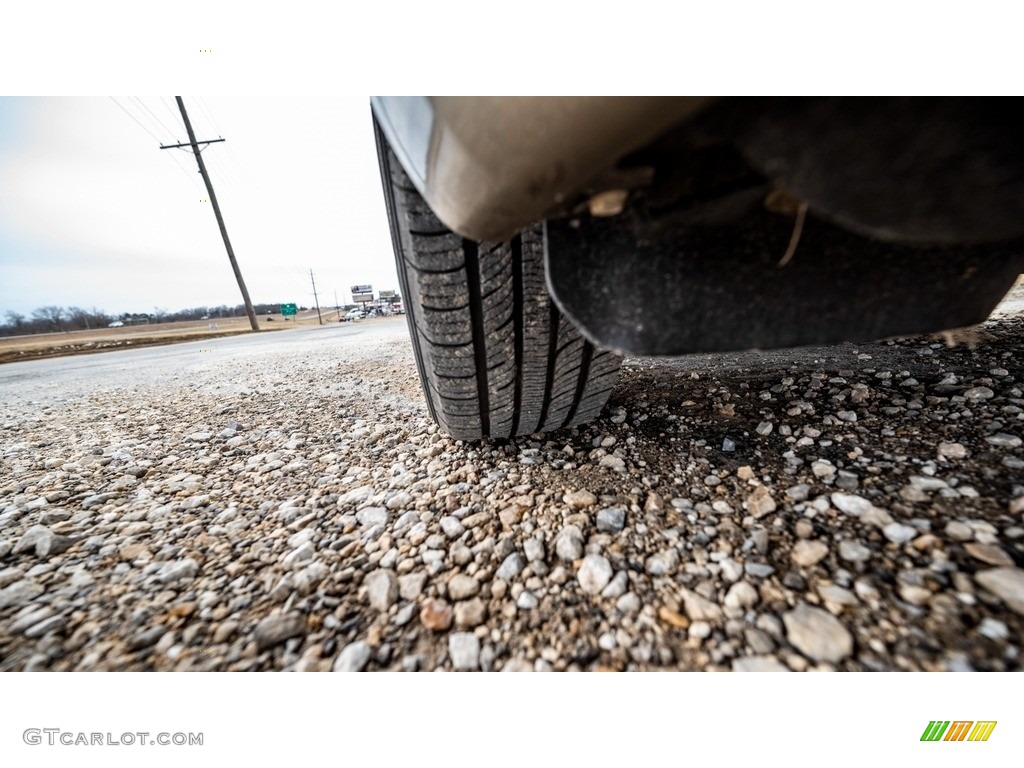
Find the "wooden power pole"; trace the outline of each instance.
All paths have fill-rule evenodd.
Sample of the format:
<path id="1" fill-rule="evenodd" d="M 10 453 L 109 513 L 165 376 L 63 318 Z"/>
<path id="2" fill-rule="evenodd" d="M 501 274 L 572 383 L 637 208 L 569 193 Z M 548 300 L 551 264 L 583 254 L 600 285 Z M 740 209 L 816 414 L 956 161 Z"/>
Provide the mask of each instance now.
<path id="1" fill-rule="evenodd" d="M 317 295 L 314 277 L 311 268 L 310 272 L 311 282 L 312 282 L 315 301 L 318 314 L 319 325 L 322 325 L 322 318 Z"/>
<path id="2" fill-rule="evenodd" d="M 233 251 L 226 228 L 211 181 L 201 154 L 200 144 L 206 145 L 225 140 L 221 139 L 197 142 L 181 96 L 176 96 L 176 101 L 182 116 L 189 139 L 189 143 L 164 146 L 160 149 L 175 148 L 190 146 L 193 152 L 209 195 L 228 255 L 229 260 L 242 295 L 246 311 L 253 331 L 258 332 L 260 330 L 253 306 Z"/>

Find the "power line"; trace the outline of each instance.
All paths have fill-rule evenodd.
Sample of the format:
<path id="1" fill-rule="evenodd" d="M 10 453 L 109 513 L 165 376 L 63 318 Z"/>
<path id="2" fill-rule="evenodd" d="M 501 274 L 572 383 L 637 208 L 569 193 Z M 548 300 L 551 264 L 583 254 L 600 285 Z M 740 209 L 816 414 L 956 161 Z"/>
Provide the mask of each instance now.
<path id="1" fill-rule="evenodd" d="M 130 112 L 113 97 L 109 97 L 119 108 L 141 128 L 148 134 L 156 140 L 158 144 L 163 143 Z M 202 193 L 202 189 L 193 175 L 191 175 L 179 159 L 171 155 L 175 163 L 197 189 Z"/>
<path id="2" fill-rule="evenodd" d="M 223 136 L 219 126 L 210 112 L 203 97 L 200 96 L 196 98 L 200 108 L 211 124 L 218 136 Z"/>
<path id="3" fill-rule="evenodd" d="M 238 165 L 235 154 L 228 142 L 225 146 L 227 153 L 227 158 L 221 157 L 221 162 L 213 162 L 213 168 L 236 192 L 240 192 L 244 186 L 253 187 L 243 175 L 243 169 L 239 168 L 238 175 L 228 167 L 232 163 Z M 195 101 L 218 136 L 224 136 L 205 103 L 205 99 L 201 97 L 195 97 Z"/>
<path id="4" fill-rule="evenodd" d="M 161 127 L 165 131 L 169 138 L 173 140 L 176 138 L 173 130 L 169 129 L 151 109 L 138 97 L 133 97 L 137 103 L 141 105 L 144 110 L 149 113 L 152 117 Z"/>
<path id="5" fill-rule="evenodd" d="M 158 138 L 132 114 L 113 97 L 111 95 L 110 99 L 127 115 L 159 144 L 163 142 Z"/>
<path id="6" fill-rule="evenodd" d="M 252 182 L 244 166 L 239 160 L 232 147 L 229 145 L 226 147 L 229 158 L 239 170 L 243 182 L 255 191 L 255 186 Z M 203 97 L 197 97 L 201 109 L 213 125 L 219 137 L 223 135 L 218 124 Z"/>
<path id="7" fill-rule="evenodd" d="M 163 96 L 158 97 L 165 108 L 171 116 L 172 122 L 177 126 L 180 116 L 175 114 L 172 109 L 170 105 Z"/>

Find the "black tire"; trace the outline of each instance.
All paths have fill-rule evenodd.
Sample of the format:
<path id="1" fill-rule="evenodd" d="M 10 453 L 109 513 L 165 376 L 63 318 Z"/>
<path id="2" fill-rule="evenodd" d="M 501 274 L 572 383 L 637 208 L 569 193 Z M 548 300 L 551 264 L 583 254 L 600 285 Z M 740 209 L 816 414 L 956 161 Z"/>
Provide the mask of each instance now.
<path id="1" fill-rule="evenodd" d="M 398 273 L 420 376 L 430 414 L 442 429 L 458 439 L 506 438 L 548 431 L 588 422 L 600 413 L 614 386 L 621 360 L 617 354 L 595 348 L 563 317 L 547 293 L 542 224 L 525 230 L 508 242 L 486 243 L 465 239 L 447 229 L 424 203 L 377 127 L 378 150 Z"/>

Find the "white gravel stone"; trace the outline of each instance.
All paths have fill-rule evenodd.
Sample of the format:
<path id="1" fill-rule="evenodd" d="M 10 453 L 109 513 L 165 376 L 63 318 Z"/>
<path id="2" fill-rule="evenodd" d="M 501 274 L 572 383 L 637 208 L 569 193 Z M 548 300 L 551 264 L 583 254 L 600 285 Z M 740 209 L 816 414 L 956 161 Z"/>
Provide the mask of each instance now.
<path id="1" fill-rule="evenodd" d="M 596 521 L 596 526 L 599 531 L 610 533 L 618 533 L 624 528 L 626 517 L 625 510 L 619 507 L 612 507 L 600 510 L 597 514 Z"/>
<path id="2" fill-rule="evenodd" d="M 810 606 L 801 602 L 795 609 L 784 614 L 782 618 L 786 628 L 786 636 L 789 643 L 806 656 L 815 661 L 838 662 L 851 655 L 853 650 L 853 638 L 849 631 L 833 616 L 820 608 Z"/>
<path id="3" fill-rule="evenodd" d="M 544 561 L 545 557 L 545 546 L 542 540 L 535 538 L 529 538 L 524 543 L 524 552 L 528 562 Z"/>
<path id="4" fill-rule="evenodd" d="M 751 656 L 734 659 L 732 663 L 732 671 L 737 672 L 790 672 L 791 670 L 774 657 L 766 656 Z"/>
<path id="5" fill-rule="evenodd" d="M 688 630 L 688 636 L 695 639 L 702 640 L 710 636 L 712 631 L 712 627 L 710 623 L 702 620 L 698 620 L 691 623 L 691 624 Z"/>
<path id="6" fill-rule="evenodd" d="M 347 645 L 338 656 L 333 665 L 333 672 L 360 672 L 364 670 L 372 656 L 372 648 L 367 642 L 360 640 Z"/>
<path id="7" fill-rule="evenodd" d="M 509 582 L 514 580 L 524 569 L 526 564 L 522 555 L 517 552 L 507 556 L 495 573 L 496 578 Z"/>
<path id="8" fill-rule="evenodd" d="M 480 589 L 480 582 L 475 578 L 462 574 L 457 574 L 449 580 L 447 587 L 449 597 L 455 601 L 467 599 L 479 593 Z"/>
<path id="9" fill-rule="evenodd" d="M 1005 433 L 997 433 L 997 434 L 986 437 L 986 442 L 998 448 L 1019 448 L 1022 444 L 1022 439 L 1018 436 Z"/>
<path id="10" fill-rule="evenodd" d="M 417 599 L 422 593 L 427 578 L 427 574 L 423 572 L 415 572 L 402 575 L 398 579 L 399 594 L 402 599 L 411 601 Z"/>
<path id="11" fill-rule="evenodd" d="M 824 479 L 832 477 L 836 473 L 836 469 L 832 463 L 826 460 L 820 460 L 812 462 L 811 469 L 815 477 Z"/>
<path id="12" fill-rule="evenodd" d="M 199 567 L 197 562 L 191 558 L 186 558 L 181 560 L 169 562 L 164 565 L 158 570 L 153 578 L 156 581 L 163 584 L 170 584 L 185 579 L 191 579 L 197 574 Z"/>
<path id="13" fill-rule="evenodd" d="M 18 607 L 31 601 L 43 593 L 43 587 L 35 581 L 31 580 L 21 580 L 11 584 L 0 591 L 0 610 L 9 606 Z"/>
<path id="14" fill-rule="evenodd" d="M 272 614 L 259 621 L 253 632 L 253 637 L 259 650 L 266 650 L 282 643 L 291 638 L 305 634 L 307 626 L 307 620 L 302 614 L 295 612 Z"/>
<path id="15" fill-rule="evenodd" d="M 458 632 L 450 634 L 448 644 L 450 657 L 455 670 L 460 671 L 476 670 L 479 666 L 480 652 L 480 641 L 473 633 Z"/>
<path id="16" fill-rule="evenodd" d="M 440 525 L 445 535 L 449 538 L 457 538 L 465 531 L 465 527 L 459 519 L 452 516 L 446 516 L 441 518 Z"/>
<path id="17" fill-rule="evenodd" d="M 883 535 L 890 541 L 897 544 L 903 544 L 908 542 L 915 538 L 919 532 L 915 528 L 897 523 L 891 523 L 883 527 Z"/>
<path id="18" fill-rule="evenodd" d="M 414 501 L 413 497 L 406 491 L 400 491 L 388 499 L 385 506 L 390 510 L 396 510 L 408 508 L 409 506 L 413 505 Z"/>
<path id="19" fill-rule="evenodd" d="M 866 499 L 857 495 L 837 492 L 830 495 L 831 501 L 836 508 L 845 513 L 858 517 L 874 509 L 874 505 Z"/>
<path id="20" fill-rule="evenodd" d="M 625 593 L 628 586 L 628 574 L 624 571 L 619 571 L 601 592 L 601 597 L 609 599 L 617 599 Z"/>
<path id="21" fill-rule="evenodd" d="M 632 615 L 638 613 L 641 607 L 641 602 L 638 595 L 632 592 L 628 592 L 620 597 L 616 602 L 616 609 L 622 613 L 628 615 Z"/>
<path id="22" fill-rule="evenodd" d="M 388 519 L 388 510 L 382 507 L 367 507 L 356 512 L 356 518 L 362 526 L 368 528 L 386 523 Z"/>
<path id="23" fill-rule="evenodd" d="M 577 572 L 577 579 L 582 589 L 589 594 L 595 595 L 601 592 L 609 583 L 613 574 L 612 566 L 606 558 L 597 554 L 591 554 L 586 556 Z"/>
<path id="24" fill-rule="evenodd" d="M 994 641 L 1001 641 L 1006 640 L 1009 636 L 1009 631 L 1007 625 L 1002 621 L 989 617 L 985 617 L 982 621 L 978 628 L 978 633 Z"/>
<path id="25" fill-rule="evenodd" d="M 863 545 L 853 541 L 845 540 L 839 543 L 839 556 L 849 562 L 863 562 L 871 556 L 871 550 Z"/>
<path id="26" fill-rule="evenodd" d="M 307 562 L 312 559 L 315 553 L 315 548 L 311 541 L 307 541 L 287 555 L 283 561 L 284 568 L 291 568 L 297 565 Z"/>
<path id="27" fill-rule="evenodd" d="M 950 538 L 957 541 L 969 541 L 974 538 L 974 533 L 970 526 L 963 522 L 954 520 L 947 523 L 944 530 L 945 535 Z"/>
<path id="28" fill-rule="evenodd" d="M 731 558 L 726 558 L 719 563 L 722 577 L 726 582 L 731 583 L 735 582 L 741 578 L 744 572 L 744 568 L 743 563 Z"/>
<path id="29" fill-rule="evenodd" d="M 939 457 L 947 459 L 964 459 L 967 455 L 967 450 L 965 446 L 958 442 L 940 442 L 937 447 L 936 452 Z"/>
<path id="30" fill-rule="evenodd" d="M 663 550 L 649 557 L 645 562 L 645 571 L 652 576 L 672 575 L 676 570 L 679 563 L 679 557 L 677 552 L 673 549 Z"/>
<path id="31" fill-rule="evenodd" d="M 801 540 L 796 543 L 793 548 L 791 554 L 791 558 L 796 565 L 803 567 L 809 567 L 815 565 L 827 556 L 828 552 L 828 546 L 824 542 L 817 540 Z"/>
<path id="32" fill-rule="evenodd" d="M 527 610 L 532 610 L 538 607 L 539 603 L 537 597 L 527 590 L 523 590 L 517 599 L 516 604 L 520 609 Z"/>
<path id="33" fill-rule="evenodd" d="M 13 552 L 16 554 L 27 551 L 33 551 L 37 557 L 43 558 L 63 553 L 76 541 L 69 537 L 56 534 L 46 526 L 40 525 L 34 525 L 25 532 L 14 547 Z"/>
<path id="34" fill-rule="evenodd" d="M 583 556 L 584 547 L 582 534 L 579 528 L 574 525 L 567 525 L 562 529 L 557 538 L 555 547 L 557 556 L 563 561 L 570 562 L 577 560 Z"/>
<path id="35" fill-rule="evenodd" d="M 688 589 L 681 589 L 680 595 L 684 603 L 684 608 L 687 615 L 692 621 L 699 621 L 718 622 L 722 617 L 721 607 L 715 603 L 707 599 Z"/>
<path id="36" fill-rule="evenodd" d="M 365 584 L 367 588 L 367 596 L 371 607 L 379 611 L 386 611 L 396 602 L 399 593 L 398 582 L 396 576 L 393 571 L 380 569 L 372 572 L 365 578 Z"/>
<path id="37" fill-rule="evenodd" d="M 753 607 L 759 600 L 759 595 L 757 591 L 753 586 L 746 582 L 736 582 L 727 592 L 723 602 L 726 607 L 745 609 Z"/>

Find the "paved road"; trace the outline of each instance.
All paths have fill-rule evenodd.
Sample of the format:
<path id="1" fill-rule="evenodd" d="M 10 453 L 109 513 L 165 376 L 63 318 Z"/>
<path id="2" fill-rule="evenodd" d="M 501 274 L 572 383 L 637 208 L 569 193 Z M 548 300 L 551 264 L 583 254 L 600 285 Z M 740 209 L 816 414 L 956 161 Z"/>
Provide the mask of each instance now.
<path id="1" fill-rule="evenodd" d="M 230 370 L 231 363 L 263 356 L 270 358 L 281 355 L 290 360 L 301 360 L 302 355 L 321 350 L 326 346 L 362 341 L 369 337 L 388 339 L 408 336 L 404 316 L 348 323 L 332 323 L 321 326 L 268 333 L 232 336 L 199 341 L 62 357 L 23 361 L 0 365 L 0 396 L 14 400 L 48 398 L 65 399 L 69 391 L 82 393 L 109 387 L 121 388 L 204 376 L 209 373 Z M 233 384 L 244 387 L 246 382 L 233 379 Z"/>

